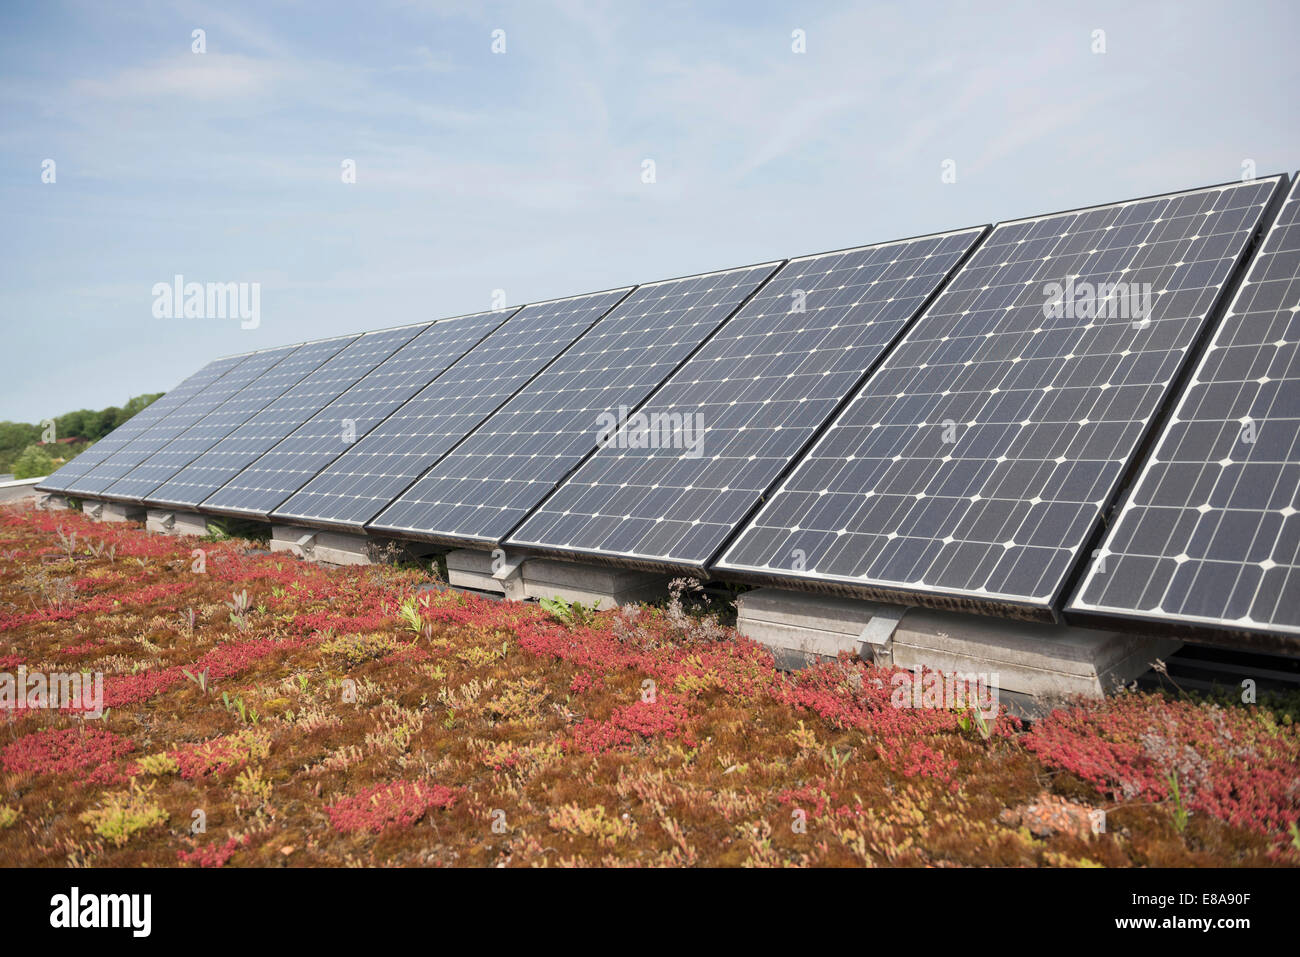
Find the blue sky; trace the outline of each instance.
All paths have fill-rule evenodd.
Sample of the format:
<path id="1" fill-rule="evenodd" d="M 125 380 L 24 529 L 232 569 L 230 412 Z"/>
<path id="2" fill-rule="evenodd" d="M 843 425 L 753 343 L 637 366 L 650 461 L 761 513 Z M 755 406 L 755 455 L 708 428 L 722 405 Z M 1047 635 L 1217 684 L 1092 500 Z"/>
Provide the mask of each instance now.
<path id="1" fill-rule="evenodd" d="M 6 3 L 0 11 L 0 311 L 7 348 L 0 350 L 0 418 L 29 421 L 167 388 L 214 356 L 490 308 L 497 288 L 513 304 L 1236 179 L 1249 159 L 1263 175 L 1300 166 L 1295 104 L 1300 9 L 1294 3 L 897 3 L 428 3 L 375 1 L 367 3 Z M 155 319 L 151 288 L 179 273 L 191 281 L 261 283 L 261 323 L 255 330 L 228 319 Z M 192 53 L 192 30 L 206 31 L 206 54 Z M 505 30 L 506 53 L 492 53 L 492 31 Z M 342 183 L 343 160 L 356 161 L 356 183 Z M 41 182 L 43 160 L 55 160 L 56 182 Z M 793 30 L 805 31 L 806 53 L 792 52 Z M 1094 30 L 1105 30 L 1105 54 L 1092 53 Z M 643 160 L 655 161 L 656 182 L 642 182 Z M 943 161 L 955 162 L 956 182 L 942 182 Z"/>

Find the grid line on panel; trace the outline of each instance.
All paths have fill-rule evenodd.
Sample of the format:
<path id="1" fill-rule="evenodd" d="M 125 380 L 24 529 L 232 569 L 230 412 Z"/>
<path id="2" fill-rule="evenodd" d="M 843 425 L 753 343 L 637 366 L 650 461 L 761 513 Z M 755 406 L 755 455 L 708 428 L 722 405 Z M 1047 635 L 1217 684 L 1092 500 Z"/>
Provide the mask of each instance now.
<path id="1" fill-rule="evenodd" d="M 860 592 L 962 597 L 1050 609 L 1083 547 L 1240 259 L 1278 184 L 1275 177 L 997 225 L 725 553 L 716 568 L 777 578 L 813 579 Z"/>
<path id="2" fill-rule="evenodd" d="M 357 337 L 179 471 L 151 493 L 151 500 L 179 507 L 195 507 L 305 421 L 329 403 L 425 328 L 426 326 L 404 326 L 384 331 L 367 333 Z"/>
<path id="3" fill-rule="evenodd" d="M 409 341 L 202 502 L 201 508 L 264 517 L 372 430 L 396 408 L 462 358 L 511 316 L 513 309 L 461 317 L 456 320 L 431 323 Z"/>
<path id="4" fill-rule="evenodd" d="M 785 265 L 638 409 L 639 417 L 628 422 L 540 505 L 509 538 L 510 543 L 536 550 L 626 558 L 697 568 L 705 566 L 772 484 L 979 240 L 984 227 L 796 258 Z"/>
<path id="5" fill-rule="evenodd" d="M 39 490 L 62 491 L 71 487 L 71 481 L 81 477 L 135 439 L 153 430 L 174 412 L 182 408 L 241 362 L 246 357 L 234 356 L 214 360 L 184 380 L 153 403 L 79 454 L 37 486 Z"/>
<path id="6" fill-rule="evenodd" d="M 187 430 L 142 462 L 104 491 L 105 497 L 152 503 L 150 493 L 191 462 L 233 431 L 338 352 L 357 337 L 349 336 L 285 347 L 259 353 L 249 359 L 262 371 Z"/>
<path id="7" fill-rule="evenodd" d="M 1256 253 L 1249 269 L 1174 410 L 1076 592 L 1068 611 L 1200 624 L 1224 630 L 1300 633 L 1300 394 L 1300 183 L 1295 184 Z"/>
<path id="8" fill-rule="evenodd" d="M 353 528 L 366 524 L 444 454 L 534 378 L 632 290 L 623 288 L 527 305 L 514 314 L 458 362 L 411 398 L 272 513 L 278 519 Z"/>
<path id="9" fill-rule="evenodd" d="M 595 325 L 542 374 L 486 420 L 382 512 L 369 527 L 414 536 L 455 540 L 500 541 L 597 446 L 603 418 L 637 406 L 774 273 L 779 264 L 771 263 L 640 286 Z"/>

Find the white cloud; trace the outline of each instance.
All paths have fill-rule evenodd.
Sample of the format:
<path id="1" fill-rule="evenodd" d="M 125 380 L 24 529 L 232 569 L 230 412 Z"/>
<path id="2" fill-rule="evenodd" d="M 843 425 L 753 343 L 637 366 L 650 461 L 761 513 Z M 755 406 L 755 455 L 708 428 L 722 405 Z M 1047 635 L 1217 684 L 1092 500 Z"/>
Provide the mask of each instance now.
<path id="1" fill-rule="evenodd" d="M 98 99 L 144 101 L 172 98 L 209 101 L 250 98 L 269 94 L 284 77 L 284 68 L 276 62 L 237 54 L 210 53 L 205 54 L 185 53 L 150 65 L 123 69 L 108 77 L 83 79 L 73 83 L 73 91 L 80 95 Z"/>

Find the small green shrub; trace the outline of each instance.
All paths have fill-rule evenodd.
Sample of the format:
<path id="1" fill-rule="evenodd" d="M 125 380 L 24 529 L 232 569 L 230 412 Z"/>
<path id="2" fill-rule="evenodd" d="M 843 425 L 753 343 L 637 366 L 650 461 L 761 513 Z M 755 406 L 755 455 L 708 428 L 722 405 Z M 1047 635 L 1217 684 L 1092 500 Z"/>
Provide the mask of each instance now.
<path id="1" fill-rule="evenodd" d="M 134 834 L 165 823 L 169 814 L 150 800 L 153 785 L 137 786 L 133 779 L 128 790 L 110 793 L 105 796 L 99 807 L 83 813 L 79 819 L 90 827 L 94 833 L 118 847 L 127 843 Z"/>
<path id="2" fill-rule="evenodd" d="M 136 763 L 141 771 L 147 774 L 158 776 L 179 772 L 179 765 L 175 758 L 165 752 L 140 758 Z"/>
<path id="3" fill-rule="evenodd" d="M 29 445 L 17 458 L 13 464 L 14 479 L 23 479 L 47 476 L 56 470 L 56 465 L 52 457 L 39 445 Z"/>
<path id="4" fill-rule="evenodd" d="M 399 644 L 394 637 L 386 634 L 368 633 L 366 634 L 348 634 L 329 639 L 321 644 L 320 649 L 323 654 L 339 663 L 352 667 L 387 656 L 397 650 Z"/>
<path id="5" fill-rule="evenodd" d="M 548 599 L 544 598 L 539 601 L 540 606 L 550 615 L 563 623 L 572 627 L 588 625 L 593 621 L 597 609 L 595 605 L 588 606 L 576 601 L 570 602 L 560 596 Z"/>

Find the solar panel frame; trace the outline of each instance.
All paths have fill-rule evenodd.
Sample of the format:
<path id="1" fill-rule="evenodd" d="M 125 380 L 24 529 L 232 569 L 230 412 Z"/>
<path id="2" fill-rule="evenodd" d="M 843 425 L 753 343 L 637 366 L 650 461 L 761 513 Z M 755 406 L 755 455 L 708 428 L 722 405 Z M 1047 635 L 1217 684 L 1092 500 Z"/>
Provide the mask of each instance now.
<path id="1" fill-rule="evenodd" d="M 320 472 L 374 430 L 416 393 L 454 366 L 521 309 L 517 307 L 464 315 L 417 325 L 425 327 L 297 428 L 198 504 L 197 511 L 253 519 L 265 519 Z M 354 433 L 350 444 L 344 438 L 343 423 L 350 423 Z M 449 343 L 445 334 L 455 330 L 462 336 Z"/>
<path id="2" fill-rule="evenodd" d="M 1287 569 L 1273 606 L 1275 617 L 1286 608 L 1300 609 L 1300 560 L 1274 562 L 1290 522 L 1289 539 L 1299 543 L 1300 522 L 1293 521 L 1300 506 L 1300 407 L 1280 416 L 1251 414 L 1267 386 L 1278 383 L 1269 411 L 1289 382 L 1293 397 L 1300 394 L 1300 181 L 1293 178 L 1224 311 L 1209 333 L 1210 340 L 1179 390 L 1173 407 L 1157 433 L 1079 576 L 1065 609 L 1065 620 L 1085 626 L 1108 626 L 1217 641 L 1271 642 L 1270 647 L 1287 647 L 1300 635 L 1300 613 L 1286 620 L 1226 615 L 1250 566 L 1261 572 L 1248 608 L 1252 612 L 1273 569 Z M 1240 571 L 1216 616 L 1188 611 L 1193 592 L 1200 603 L 1224 594 L 1200 573 L 1217 562 Z M 1247 484 L 1246 501 L 1241 501 L 1240 487 L 1247 469 L 1263 466 L 1277 472 L 1267 508 L 1256 505 Z M 1210 559 L 1210 553 L 1224 538 L 1251 556 L 1268 554 L 1258 561 Z M 1259 551 L 1261 526 L 1272 513 L 1280 516 L 1271 551 Z M 1157 569 L 1142 567 L 1153 562 L 1163 577 L 1164 590 L 1154 607 L 1137 607 L 1156 581 Z M 1144 577 L 1146 581 L 1136 602 L 1106 596 Z M 1195 470 L 1196 474 L 1186 489 L 1163 488 L 1163 483 Z M 1131 547 L 1161 531 L 1168 533 L 1158 550 Z M 1283 284 L 1276 305 L 1259 302 L 1273 283 Z M 1181 595 L 1176 609 L 1164 608 L 1178 578 Z M 1235 473 L 1231 490 L 1218 507 L 1211 502 L 1222 497 L 1222 481 Z M 1260 449 L 1284 454 L 1276 461 L 1262 461 L 1254 454 Z M 1253 519 L 1257 524 L 1248 544 L 1238 533 Z M 1222 526 L 1229 513 L 1235 516 L 1230 532 Z M 1247 427 L 1252 428 L 1252 442 L 1241 441 Z M 1084 596 L 1097 585 L 1096 601 Z M 1237 386 L 1236 395 L 1227 394 L 1223 386 Z M 1287 579 L 1298 581 L 1287 594 Z"/>
<path id="3" fill-rule="evenodd" d="M 574 408 L 528 408 L 531 402 L 568 402 L 560 397 L 595 391 L 605 394 L 620 392 L 629 406 L 638 405 L 665 379 L 693 355 L 719 326 L 763 287 L 785 260 L 779 260 L 641 284 L 582 335 L 566 353 L 450 450 L 365 527 L 371 531 L 389 536 L 442 544 L 498 545 L 596 446 L 594 414 L 611 409 L 610 401 Z M 419 525 L 404 524 L 402 513 L 427 507 L 420 497 L 428 485 L 445 479 L 466 492 L 472 484 L 478 500 L 491 496 L 482 490 L 491 482 L 520 483 L 527 488 L 550 483 L 546 490 L 515 491 L 503 506 L 461 501 L 451 506 L 475 511 L 496 510 L 498 520 L 489 520 L 492 528 L 466 529 L 459 520 L 456 528 L 434 528 L 422 521 Z M 721 311 L 716 317 L 691 323 L 668 322 L 660 328 L 639 323 L 635 328 L 615 327 L 626 317 L 644 320 L 648 315 L 660 319 L 681 311 L 680 304 L 658 312 L 632 313 L 642 296 L 667 287 L 682 286 L 682 296 L 697 294 L 706 297 L 724 287 L 715 284 L 699 290 L 699 282 L 729 275 L 737 280 L 728 290 L 747 287 L 734 301 L 724 300 L 703 308 Z M 658 370 L 659 361 L 621 366 L 618 374 L 633 377 L 629 384 L 580 385 L 592 381 L 592 372 L 609 372 L 590 365 L 613 350 L 599 348 L 603 336 L 652 335 L 661 333 L 669 338 L 668 343 L 647 342 L 642 348 L 662 349 L 665 368 Z M 506 464 L 543 457 L 548 461 L 529 466 L 529 475 L 543 474 L 550 461 L 567 465 L 564 472 L 547 477 L 449 475 L 466 457 L 504 457 Z M 552 416 L 550 427 L 533 429 L 532 436 L 554 437 L 556 446 L 564 445 L 565 436 L 573 436 L 570 448 L 531 454 L 523 450 L 529 441 L 527 428 L 510 430 L 513 416 L 538 418 Z M 583 416 L 590 426 L 559 432 L 559 423 L 574 424 Z M 673 333 L 703 326 L 696 336 L 680 335 L 680 341 L 671 341 Z M 647 381 L 636 381 L 643 368 Z M 687 306 L 685 312 L 698 307 L 698 303 Z"/>
<path id="4" fill-rule="evenodd" d="M 276 399 L 355 339 L 357 335 L 347 335 L 269 349 L 254 355 L 250 362 L 265 357 L 274 358 L 274 362 L 252 380 L 189 428 L 97 496 L 104 499 L 149 505 L 163 505 L 150 498 L 151 493 L 179 471 Z"/>
<path id="5" fill-rule="evenodd" d="M 627 286 L 526 304 L 464 357 L 414 396 L 271 513 L 271 520 L 308 527 L 357 533 L 471 432 L 543 373 L 591 327 L 621 303 L 637 287 Z M 486 380 L 500 386 L 496 392 L 481 387 Z M 569 310 L 562 321 L 556 321 L 561 310 Z M 535 331 L 528 325 L 536 320 L 540 326 Z M 360 495 L 363 482 L 370 494 Z M 550 336 L 539 340 L 535 334 Z"/>
<path id="6" fill-rule="evenodd" d="M 244 354 L 218 358 L 208 363 L 110 433 L 94 443 L 36 486 L 38 491 L 61 492 L 71 489 L 71 482 L 84 476 L 94 468 L 134 440 L 162 424 L 167 417 L 179 410 L 241 363 L 248 355 Z"/>
<path id="7" fill-rule="evenodd" d="M 1026 517 L 1021 519 L 1021 527 L 1031 526 L 1030 541 L 1020 544 L 1009 538 L 1010 548 L 1021 549 L 1014 559 L 1022 564 L 1025 574 L 1038 574 L 1040 579 L 1046 582 L 1048 573 L 1053 572 L 1051 580 L 1054 584 L 1046 585 L 1042 593 L 1032 594 L 980 587 L 954 587 L 946 585 L 939 587 L 926 583 L 923 577 L 908 581 L 892 578 L 887 579 L 875 574 L 856 576 L 820 572 L 809 570 L 806 563 L 796 569 L 801 559 L 806 559 L 806 555 L 797 556 L 792 552 L 790 558 L 791 564 L 787 567 L 775 567 L 769 563 L 758 564 L 755 558 L 744 554 L 746 548 L 753 547 L 747 537 L 753 534 L 756 541 L 758 535 L 756 530 L 775 530 L 775 537 L 779 537 L 782 530 L 796 534 L 811 531 L 797 522 L 792 525 L 788 523 L 778 526 L 774 524 L 765 526 L 763 522 L 778 508 L 785 504 L 781 497 L 794 483 L 804 479 L 805 471 L 814 467 L 809 463 L 815 463 L 822 449 L 839 440 L 836 429 L 842 427 L 851 416 L 856 415 L 858 404 L 868 399 L 895 398 L 901 402 L 916 402 L 915 395 L 948 396 L 949 390 L 928 393 L 922 392 L 909 394 L 905 391 L 899 392 L 896 398 L 891 392 L 873 395 L 873 390 L 879 389 L 908 357 L 909 350 L 915 348 L 915 340 L 937 326 L 940 320 L 934 317 L 946 317 L 951 320 L 955 315 L 957 322 L 953 326 L 953 339 L 972 338 L 971 356 L 977 355 L 978 344 L 975 340 L 992 336 L 998 328 L 997 321 L 992 321 L 987 330 L 979 336 L 970 336 L 966 333 L 958 334 L 955 330 L 959 329 L 961 317 L 971 313 L 996 312 L 991 305 L 974 305 L 977 296 L 971 296 L 971 308 L 963 312 L 945 313 L 947 301 L 971 292 L 979 293 L 998 286 L 968 287 L 963 284 L 963 274 L 990 267 L 1000 269 L 1008 267 L 1023 268 L 1019 275 L 1031 275 L 1034 263 L 1051 261 L 1053 256 L 1039 257 L 1026 261 L 1016 261 L 1013 256 L 1004 262 L 990 262 L 987 256 L 1004 244 L 999 241 L 1000 231 L 1007 231 L 1015 227 L 1024 227 L 1023 236 L 1028 237 L 1033 235 L 1033 230 L 1042 224 L 1067 217 L 1061 222 L 1085 224 L 1079 232 L 1086 234 L 1102 228 L 1103 215 L 1114 210 L 1115 222 L 1110 223 L 1110 228 L 1124 228 L 1128 226 L 1147 227 L 1147 231 L 1141 233 L 1139 238 L 1144 237 L 1142 243 L 1129 247 L 1118 247 L 1121 254 L 1127 249 L 1142 249 L 1146 247 L 1145 238 L 1153 238 L 1152 246 L 1159 242 L 1176 244 L 1190 238 L 1203 239 L 1198 232 L 1194 237 L 1188 231 L 1178 236 L 1166 236 L 1162 232 L 1152 233 L 1149 229 L 1166 220 L 1153 210 L 1149 221 L 1136 218 L 1127 218 L 1134 212 L 1136 207 L 1164 202 L 1168 204 L 1168 210 L 1176 213 L 1181 207 L 1177 205 L 1201 194 L 1222 193 L 1240 188 L 1246 189 L 1265 184 L 1269 190 L 1264 197 L 1242 207 L 1241 224 L 1254 220 L 1251 228 L 1243 233 L 1239 230 L 1225 234 L 1234 237 L 1241 235 L 1240 240 L 1230 239 L 1225 244 L 1225 255 L 1219 259 L 1227 259 L 1226 250 L 1235 244 L 1237 250 L 1231 257 L 1232 266 L 1224 271 L 1221 282 L 1198 287 L 1192 286 L 1177 286 L 1171 294 L 1177 296 L 1200 289 L 1202 295 L 1209 295 L 1208 302 L 1192 310 L 1190 314 L 1181 311 L 1164 316 L 1158 308 L 1155 319 L 1146 324 L 1158 331 L 1160 322 L 1170 319 L 1181 321 L 1187 328 L 1194 328 L 1194 333 L 1184 337 L 1183 343 L 1179 348 L 1163 349 L 1141 349 L 1130 352 L 1089 351 L 1081 348 L 1077 355 L 1073 352 L 1066 355 L 1053 357 L 1049 352 L 1045 353 L 1042 346 L 1037 346 L 1040 350 L 1039 355 L 1031 358 L 1064 359 L 1071 362 L 1075 359 L 1126 358 L 1131 354 L 1138 356 L 1129 367 L 1140 362 L 1143 354 L 1148 353 L 1166 356 L 1166 360 L 1174 362 L 1174 368 L 1163 378 L 1163 385 L 1158 381 L 1136 383 L 1139 387 L 1148 391 L 1156 390 L 1156 398 L 1146 415 L 1125 421 L 1120 419 L 1120 424 L 1135 427 L 1136 437 L 1129 441 L 1121 436 L 1115 440 L 1112 455 L 1116 454 L 1123 446 L 1129 450 L 1121 459 L 1102 459 L 1098 461 L 1106 463 L 1119 475 L 1131 468 L 1143 445 L 1143 436 L 1149 435 L 1153 424 L 1159 417 L 1160 410 L 1167 406 L 1173 386 L 1177 381 L 1179 373 L 1186 368 L 1195 350 L 1196 342 L 1211 325 L 1216 309 L 1221 308 L 1232 285 L 1232 281 L 1242 268 L 1250 248 L 1249 238 L 1255 231 L 1261 221 L 1266 221 L 1266 211 L 1276 198 L 1280 181 L 1278 177 L 1263 177 L 1246 183 L 1236 182 L 1138 198 L 1115 203 L 1108 203 L 998 223 L 981 244 L 975 255 L 971 257 L 927 311 L 912 327 L 882 364 L 835 421 L 828 425 L 827 430 L 808 452 L 801 463 L 778 488 L 759 511 L 753 520 L 735 536 L 721 557 L 711 568 L 711 572 L 716 576 L 734 580 L 766 584 L 778 584 L 793 585 L 806 590 L 818 591 L 874 600 L 926 605 L 931 607 L 946 608 L 1036 620 L 1054 621 L 1058 619 L 1057 611 L 1062 594 L 1066 591 L 1072 576 L 1072 570 L 1078 558 L 1077 549 L 1088 542 L 1094 533 L 1107 505 L 1114 497 L 1118 486 L 1119 478 L 1107 481 L 1103 469 L 1098 469 L 1098 475 L 1094 477 L 1095 483 L 1101 483 L 1095 491 L 1099 493 L 1108 486 L 1110 492 L 1100 495 L 1099 500 L 1089 499 L 1071 503 L 1069 499 L 1040 497 L 1031 498 L 1025 497 L 1007 499 L 1017 506 L 1023 505 L 1035 509 L 1045 504 L 1049 508 L 1058 501 L 1078 505 L 1075 521 L 1082 524 L 1089 510 L 1095 512 L 1087 523 L 1087 531 L 1079 533 L 1071 532 L 1075 536 L 1074 540 L 1083 544 L 1067 546 L 1061 544 L 1051 545 L 1040 545 L 1043 535 L 1052 536 L 1051 528 L 1044 532 L 1041 518 L 1037 523 L 1030 523 Z M 1099 268 L 1076 274 L 1090 281 L 1099 281 L 1109 278 L 1120 265 L 1127 265 L 1124 271 L 1138 273 L 1183 268 L 1189 264 L 1183 259 L 1175 263 L 1172 259 L 1154 263 L 1144 263 L 1131 258 L 1116 258 L 1114 247 L 1100 246 L 1093 249 L 1067 248 L 1063 251 L 1075 263 L 1080 257 L 1096 255 L 1110 258 L 1114 263 L 1103 269 Z M 936 534 L 908 536 L 895 533 L 890 535 L 879 534 L 874 536 L 890 542 L 899 537 L 915 539 L 920 544 L 916 546 L 921 552 L 931 548 L 945 549 L 955 542 L 960 548 L 968 544 L 985 547 L 985 556 L 994 555 L 994 547 L 1002 544 L 1005 549 L 1007 544 L 999 541 L 968 538 L 960 539 L 954 536 L 946 536 L 940 540 Z M 1049 569 L 1027 558 L 1030 548 L 1062 554 L 1055 569 Z M 1002 306 L 1003 315 L 1015 316 L 1018 311 L 1039 304 L 1045 304 L 1044 299 L 1027 300 L 1018 304 L 1014 296 L 1005 300 L 1011 304 Z M 917 456 L 913 455 L 890 457 L 891 464 L 906 459 L 909 467 L 919 463 L 926 464 L 949 461 L 937 455 Z M 1004 457 L 1000 458 L 972 456 L 971 458 L 1000 467 L 1011 461 L 1010 469 L 1003 473 L 1002 481 L 1006 481 L 1006 474 L 1021 462 L 1015 457 Z M 1049 275 L 1045 273 L 1038 273 L 1020 283 L 1026 288 L 1040 284 L 1048 278 L 1065 280 L 1066 274 Z M 842 529 L 811 529 L 812 534 L 828 536 L 874 534 L 870 532 L 852 532 L 845 527 Z M 1055 458 L 1037 460 L 1043 463 L 1051 462 L 1059 466 L 1065 464 L 1073 468 L 1085 460 L 1075 457 L 1059 456 Z M 1113 424 L 1102 418 L 1090 419 L 1086 416 L 1077 423 L 1071 421 L 1070 425 L 1078 425 L 1081 429 L 1091 425 Z M 906 416 L 900 416 L 897 425 L 906 428 L 938 424 L 935 422 L 909 422 Z M 944 569 L 958 569 L 963 573 L 971 566 L 949 557 Z M 948 480 L 952 475 L 940 475 L 936 473 L 914 475 L 915 480 L 934 481 L 937 474 L 940 479 Z M 1105 323 L 1092 324 L 1091 319 L 1087 325 L 1073 328 L 1090 332 L 1095 326 L 1104 329 Z M 867 491 L 866 499 L 874 496 L 880 480 L 876 479 Z M 1044 429 L 1043 441 L 1058 441 L 1065 432 L 1049 436 Z M 1105 386 L 1071 385 L 1064 387 L 1071 389 L 1083 388 L 1095 391 Z M 972 396 L 981 395 L 985 396 L 998 394 L 974 389 L 967 393 Z M 1040 324 L 1031 334 L 1057 331 L 1046 328 L 1045 324 Z M 1225 222 L 1230 221 L 1234 208 L 1229 205 L 1223 214 Z M 1063 226 L 1066 233 L 1047 237 L 1059 240 L 1071 234 L 1068 226 Z M 1037 423 L 1027 419 L 1028 425 L 1039 429 L 1047 424 L 1041 421 Z M 1027 423 L 1012 421 L 1004 424 L 1008 429 L 1012 426 L 1023 426 Z M 1114 391 L 1118 395 L 1122 388 L 1129 388 L 1131 383 L 1123 382 L 1121 386 L 1117 386 Z M 1020 335 L 1030 332 L 1027 327 L 1023 330 L 1010 329 L 1009 332 Z M 891 490 L 884 494 L 893 497 L 909 498 Z M 854 525 L 860 516 L 855 514 L 844 526 Z M 1066 552 L 1076 552 L 1070 562 L 1065 563 Z M 1069 439 L 1076 442 L 1083 433 L 1075 432 Z M 938 562 L 932 559 L 926 571 L 932 571 Z M 992 476 L 985 476 L 978 481 L 985 483 L 992 481 Z M 962 365 L 979 364 L 972 357 Z M 927 366 L 921 365 L 910 370 L 914 375 L 918 368 L 923 371 Z M 977 496 L 968 500 L 973 503 L 987 497 Z M 998 447 L 997 442 L 1011 440 L 994 438 L 994 448 Z M 1213 250 L 1213 244 L 1207 239 L 1205 245 Z M 882 415 L 881 425 L 885 424 L 882 419 L 888 415 L 887 409 Z M 1063 565 L 1067 566 L 1058 574 L 1054 573 Z M 1190 267 L 1183 279 L 1192 275 Z M 853 554 L 848 552 L 841 546 L 841 554 Z M 1179 215 L 1170 215 L 1170 221 L 1177 219 Z M 963 495 L 954 497 L 954 501 L 967 497 Z M 862 496 L 862 491 L 854 494 L 851 490 L 847 493 Z M 1008 283 L 1005 288 L 1010 289 L 1015 284 Z M 811 492 L 805 491 L 798 493 L 807 496 Z M 1079 340 L 1081 346 L 1086 344 L 1086 340 Z M 773 537 L 773 549 L 778 548 Z M 862 430 L 855 424 L 849 427 Z M 1194 259 L 1193 265 L 1203 261 Z M 998 568 L 995 557 L 993 568 Z M 852 444 L 852 438 L 843 440 Z M 1035 461 L 1023 455 L 1024 460 Z M 838 457 L 828 456 L 827 461 Z M 1116 400 L 1112 397 L 1109 401 L 1113 404 Z M 1052 493 L 1056 494 L 1057 488 L 1052 488 Z M 1173 224 L 1180 227 L 1188 224 Z M 1022 357 L 1011 361 L 1022 361 Z M 1173 331 L 1178 333 L 1183 327 Z M 1207 214 L 1214 213 L 1212 208 Z M 957 395 L 963 394 L 957 389 Z M 1022 238 L 1021 242 L 1030 240 Z M 1205 260 L 1211 262 L 1220 260 Z M 1018 234 L 1012 233 L 1013 238 Z M 943 364 L 939 363 L 936 369 Z"/>
<path id="8" fill-rule="evenodd" d="M 503 544 L 513 550 L 603 564 L 700 576 L 761 503 L 762 497 L 782 478 L 976 248 L 991 227 L 981 225 L 839 249 L 789 259 L 635 410 L 642 415 L 698 412 L 703 418 L 708 453 L 694 459 L 675 448 L 620 449 L 618 433 L 592 454 L 520 523 Z M 674 546 L 658 550 L 613 547 L 613 539 L 627 535 L 630 521 L 645 527 L 638 544 L 673 525 Z M 592 524 L 595 518 L 608 519 L 598 542 L 588 533 L 580 545 L 557 530 L 570 515 Z M 918 265 L 938 256 L 947 262 L 940 273 L 922 273 Z M 728 477 L 726 488 L 699 482 L 709 472 Z M 777 400 L 765 392 L 772 383 L 785 395 Z M 879 283 L 892 295 L 870 296 Z M 851 281 L 865 268 L 874 279 Z M 760 447 L 745 444 L 754 435 L 762 435 Z M 782 306 L 800 293 L 799 308 Z M 777 438 L 793 451 L 772 448 Z M 907 311 L 889 314 L 897 301 Z M 745 382 L 735 393 L 725 383 Z M 786 357 L 799 359 L 790 368 Z M 706 437 L 716 431 L 718 442 Z"/>

